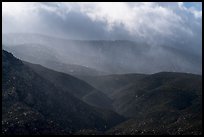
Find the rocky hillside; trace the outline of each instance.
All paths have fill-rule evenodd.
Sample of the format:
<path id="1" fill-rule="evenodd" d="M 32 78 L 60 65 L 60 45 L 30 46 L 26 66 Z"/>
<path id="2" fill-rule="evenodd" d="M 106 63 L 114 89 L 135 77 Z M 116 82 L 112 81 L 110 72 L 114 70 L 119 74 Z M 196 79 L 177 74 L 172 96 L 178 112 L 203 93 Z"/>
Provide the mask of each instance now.
<path id="1" fill-rule="evenodd" d="M 56 86 L 36 73 L 31 69 L 24 65 L 22 61 L 16 58 L 10 53 L 3 50 L 2 53 L 3 74 L 2 81 L 2 128 L 3 134 L 72 134 L 77 131 L 83 129 L 96 129 L 100 131 L 103 131 L 117 124 L 123 120 L 123 118 L 117 114 L 111 111 L 103 109 L 99 109 L 95 107 L 92 107 L 75 97 L 67 91 L 60 88 Z"/>

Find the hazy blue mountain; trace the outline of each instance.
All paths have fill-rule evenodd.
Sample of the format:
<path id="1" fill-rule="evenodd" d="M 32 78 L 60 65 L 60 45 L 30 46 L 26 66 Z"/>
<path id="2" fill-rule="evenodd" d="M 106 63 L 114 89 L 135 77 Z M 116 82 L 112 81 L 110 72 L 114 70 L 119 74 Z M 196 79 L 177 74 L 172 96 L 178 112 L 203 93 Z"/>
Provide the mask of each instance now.
<path id="1" fill-rule="evenodd" d="M 170 46 L 160 45 L 154 46 L 139 42 L 134 41 L 120 40 L 111 41 L 99 40 L 71 40 L 51 37 L 38 34 L 3 34 L 3 44 L 5 44 L 5 48 L 21 59 L 34 63 L 43 65 L 52 69 L 54 68 L 52 65 L 52 61 L 65 64 L 73 64 L 83 66 L 94 69 L 100 72 L 105 72 L 110 74 L 123 73 L 155 73 L 163 71 L 182 72 L 188 72 L 198 74 L 202 74 L 202 55 L 196 53 L 185 49 L 180 49 L 179 43 L 178 41 L 178 46 Z M 55 66 L 55 70 L 63 70 L 60 68 Z"/>

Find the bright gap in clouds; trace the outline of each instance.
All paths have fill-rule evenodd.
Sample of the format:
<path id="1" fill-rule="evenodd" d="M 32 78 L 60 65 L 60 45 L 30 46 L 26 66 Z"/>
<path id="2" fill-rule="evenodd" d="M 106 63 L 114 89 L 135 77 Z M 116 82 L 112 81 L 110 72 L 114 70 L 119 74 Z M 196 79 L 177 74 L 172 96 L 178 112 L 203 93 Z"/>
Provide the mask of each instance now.
<path id="1" fill-rule="evenodd" d="M 202 11 L 202 2 L 184 2 L 183 4 L 186 8 L 190 8 L 194 7 L 196 10 L 201 11 Z"/>
<path id="2" fill-rule="evenodd" d="M 15 17 L 16 16 L 20 17 L 26 15 L 24 16 L 28 16 L 31 13 L 35 11 L 38 7 L 37 7 L 36 3 L 32 2 L 26 2 L 28 3 L 24 2 L 2 2 L 2 12 L 3 16 L 11 16 Z"/>

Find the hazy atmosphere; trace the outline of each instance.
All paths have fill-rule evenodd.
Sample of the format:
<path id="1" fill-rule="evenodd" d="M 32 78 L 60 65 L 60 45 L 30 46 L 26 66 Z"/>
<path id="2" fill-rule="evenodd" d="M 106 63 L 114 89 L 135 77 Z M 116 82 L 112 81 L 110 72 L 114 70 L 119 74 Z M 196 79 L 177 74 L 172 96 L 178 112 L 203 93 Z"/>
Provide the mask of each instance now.
<path id="1" fill-rule="evenodd" d="M 137 3 L 132 2 L 126 3 L 110 3 L 112 2 L 104 3 L 66 3 L 67 2 L 55 3 L 46 2 L 38 3 L 15 3 L 3 2 L 3 33 L 39 33 L 62 37 L 70 39 L 102 40 L 141 40 L 148 41 L 152 44 L 158 43 L 159 44 L 171 44 L 166 42 L 171 42 L 179 40 L 182 43 L 188 43 L 193 40 L 192 44 L 196 43 L 195 47 L 201 47 L 202 9 L 202 3 L 181 3 L 183 2 L 175 3 L 170 2 L 168 3 L 145 3 L 141 2 Z"/>
<path id="2" fill-rule="evenodd" d="M 83 2 L 2 2 L 2 48 L 3 76 L 2 80 L 3 114 L 2 119 L 3 134 L 89 134 L 137 135 L 144 134 L 156 135 L 160 134 L 181 135 L 198 135 L 202 134 L 202 44 L 202 2 Z"/>
<path id="3" fill-rule="evenodd" d="M 110 60 L 114 59 L 114 62 L 125 62 L 125 68 L 126 72 L 133 72 L 133 70 L 138 70 L 138 72 L 151 73 L 162 71 L 181 71 L 201 74 L 202 50 L 202 3 L 184 3 L 180 2 L 176 3 L 145 3 L 141 2 L 137 3 L 70 3 L 52 3 L 48 2 L 38 3 L 15 3 L 3 2 L 3 19 L 2 23 L 3 29 L 3 44 L 10 44 L 9 41 L 16 45 L 23 43 L 19 40 L 14 41 L 4 38 L 4 34 L 14 34 L 19 33 L 40 34 L 72 40 L 129 40 L 137 43 L 142 48 L 148 48 L 144 52 L 144 58 L 138 59 L 135 51 L 127 52 L 129 46 L 123 46 L 124 52 L 124 57 L 120 57 L 121 53 L 117 52 L 118 48 L 111 51 L 105 50 L 111 54 Z M 99 65 L 93 64 L 91 60 L 86 61 L 65 62 L 67 63 L 71 63 L 88 66 L 95 68 Z M 184 56 L 185 57 L 177 57 L 176 53 L 167 53 L 166 47 L 180 50 Z M 148 65 L 148 58 L 155 60 L 158 65 L 154 67 L 154 65 L 150 68 Z M 98 53 L 92 49 L 87 49 L 87 55 L 95 53 L 98 58 Z M 41 41 L 30 41 L 31 37 L 28 43 L 42 44 Z M 174 66 L 174 69 L 169 68 L 166 64 L 167 61 Z M 102 68 L 108 66 L 104 64 L 98 68 L 104 71 L 110 71 Z M 103 63 L 105 54 L 101 56 Z M 132 64 L 133 60 L 135 60 L 136 64 Z M 59 45 L 57 48 L 63 50 Z M 128 57 L 131 64 L 128 64 Z M 26 40 L 24 37 L 24 44 Z M 81 48 L 77 50 L 80 52 Z M 130 54 L 126 56 L 125 54 Z M 148 68 L 151 70 L 146 70 Z"/>

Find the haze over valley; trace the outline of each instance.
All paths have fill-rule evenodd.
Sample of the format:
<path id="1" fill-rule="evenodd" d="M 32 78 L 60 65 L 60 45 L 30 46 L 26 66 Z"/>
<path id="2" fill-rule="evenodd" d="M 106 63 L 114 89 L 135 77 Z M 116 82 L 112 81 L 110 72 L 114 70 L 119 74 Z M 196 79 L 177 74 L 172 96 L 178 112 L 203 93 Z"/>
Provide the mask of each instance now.
<path id="1" fill-rule="evenodd" d="M 91 2 L 26 2 L 22 3 L 8 2 L 2 2 L 2 9 L 2 114 L 2 134 L 18 135 L 27 134 L 90 135 L 202 135 L 202 2 L 154 2 L 136 2 L 132 3 L 118 2 L 101 2 L 97 3 Z"/>

